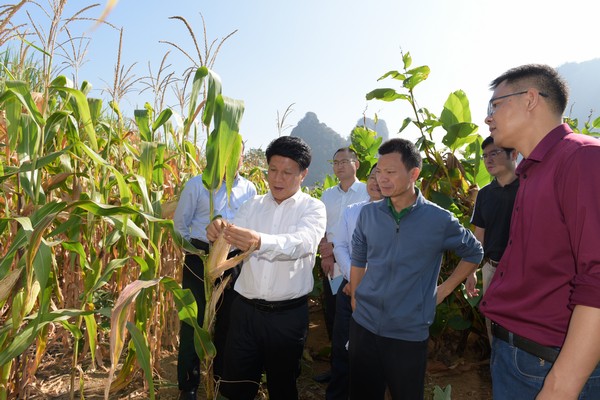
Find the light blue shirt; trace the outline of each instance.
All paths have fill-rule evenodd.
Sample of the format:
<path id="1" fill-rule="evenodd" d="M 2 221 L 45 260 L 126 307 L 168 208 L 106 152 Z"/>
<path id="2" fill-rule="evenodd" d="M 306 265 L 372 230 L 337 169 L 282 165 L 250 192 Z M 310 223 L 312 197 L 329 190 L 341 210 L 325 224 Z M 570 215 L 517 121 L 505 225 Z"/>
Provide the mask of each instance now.
<path id="1" fill-rule="evenodd" d="M 186 184 L 181 194 L 173 219 L 175 229 L 188 241 L 193 238 L 208 242 L 206 235 L 206 226 L 210 223 L 209 202 L 209 191 L 204 187 L 201 174 L 190 179 Z M 229 202 L 227 202 L 226 185 L 223 183 L 219 189 L 214 195 L 214 215 L 221 215 L 226 221 L 232 221 L 240 206 L 246 201 L 254 197 L 257 193 L 256 189 L 253 183 L 238 175 L 235 179 L 231 192 Z"/>
<path id="2" fill-rule="evenodd" d="M 369 201 L 365 201 L 353 204 L 346 207 L 339 222 L 333 230 L 333 236 L 334 252 L 335 258 L 345 279 L 350 281 L 351 259 L 352 250 L 351 243 L 357 220 L 361 210 L 364 205 L 369 203 Z"/>
<path id="3" fill-rule="evenodd" d="M 344 210 L 348 205 L 364 201 L 369 199 L 366 184 L 357 180 L 356 180 L 345 193 L 339 184 L 327 189 L 322 193 L 321 200 L 325 205 L 327 213 L 327 221 L 326 234 L 328 242 L 333 242 L 334 228 L 338 223 Z"/>

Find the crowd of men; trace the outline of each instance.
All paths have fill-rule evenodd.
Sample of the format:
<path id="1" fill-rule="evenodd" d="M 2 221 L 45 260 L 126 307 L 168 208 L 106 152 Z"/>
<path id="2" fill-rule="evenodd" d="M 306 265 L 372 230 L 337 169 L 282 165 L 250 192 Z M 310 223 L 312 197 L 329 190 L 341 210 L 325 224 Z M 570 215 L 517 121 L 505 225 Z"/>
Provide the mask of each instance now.
<path id="1" fill-rule="evenodd" d="M 282 136 L 272 141 L 266 149 L 268 193 L 258 196 L 253 185 L 238 174 L 228 202 L 224 189 L 215 195 L 215 213 L 221 217 L 210 221 L 207 207 L 208 195 L 199 176 L 189 181 L 183 191 L 174 220 L 177 230 L 196 247 L 208 252 L 212 243 L 221 233 L 236 252 L 254 250 L 235 271 L 217 314 L 215 375 L 219 380 L 219 393 L 230 400 L 255 399 L 264 372 L 270 400 L 298 400 L 297 380 L 308 329 L 308 295 L 313 289 L 313 269 L 319 252 L 325 288 L 329 290 L 324 306 L 332 347 L 330 376 L 319 378 L 328 382 L 326 399 L 383 399 L 387 390 L 392 399 L 423 400 L 429 332 L 437 306 L 463 282 L 469 296 L 478 295 L 476 270 L 482 264 L 483 296 L 479 306 L 487 321 L 492 352 L 490 360 L 493 399 L 600 399 L 600 246 L 596 243 L 600 232 L 600 141 L 574 132 L 561 121 L 568 101 L 568 87 L 553 67 L 531 64 L 509 70 L 491 82 L 492 96 L 485 121 L 491 134 L 481 144 L 485 167 L 494 180 L 479 191 L 472 218 L 473 232 L 448 211 L 426 199 L 417 185 L 423 163 L 417 147 L 406 139 L 391 139 L 380 145 L 378 161 L 364 184 L 355 177 L 361 161 L 350 147 L 337 150 L 331 162 L 339 184 L 323 192 L 320 200 L 303 193 L 301 186 L 311 162 L 311 148 L 298 137 Z M 180 399 L 195 399 L 200 375 L 191 327 L 181 324 L 178 372 Z M 192 290 L 201 310 L 204 303 L 203 266 L 200 257 L 187 254 L 182 285 Z M 443 283 L 439 280 L 442 259 L 450 251 L 461 260 Z"/>

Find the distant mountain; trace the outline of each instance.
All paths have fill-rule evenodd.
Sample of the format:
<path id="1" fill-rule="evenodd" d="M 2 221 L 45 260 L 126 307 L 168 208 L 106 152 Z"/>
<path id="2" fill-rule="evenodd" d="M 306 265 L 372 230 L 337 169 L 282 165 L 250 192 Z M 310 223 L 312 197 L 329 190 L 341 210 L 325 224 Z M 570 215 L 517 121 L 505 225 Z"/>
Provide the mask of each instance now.
<path id="1" fill-rule="evenodd" d="M 317 116 L 314 112 L 308 112 L 303 119 L 299 121 L 297 126 L 291 131 L 290 136 L 300 137 L 308 143 L 312 150 L 312 160 L 309 172 L 303 183 L 304 186 L 311 186 L 323 181 L 326 175 L 333 174 L 332 166 L 329 162 L 333 157 L 336 150 L 350 145 L 350 131 L 346 139 L 344 138 L 324 123 L 320 122 Z M 376 132 L 385 142 L 389 137 L 389 133 L 386 122 L 382 120 L 375 121 L 369 118 L 361 118 L 357 121 L 356 126 L 364 126 Z"/>
<path id="2" fill-rule="evenodd" d="M 378 133 L 377 137 L 378 136 L 382 138 L 382 143 L 389 139 L 389 132 L 385 120 L 378 119 L 376 123 L 373 119 L 367 118 L 362 118 L 357 121 L 356 126 L 365 127 Z"/>
<path id="3" fill-rule="evenodd" d="M 325 124 L 320 122 L 317 116 L 314 112 L 308 112 L 303 119 L 299 121 L 297 126 L 292 129 L 290 136 L 300 137 L 312 148 L 312 161 L 309 168 L 309 172 L 303 183 L 304 186 L 312 186 L 318 182 L 322 182 L 327 174 L 333 174 L 332 168 L 328 161 L 332 159 L 336 150 L 349 145 L 348 140 L 343 138 L 332 129 Z"/>
<path id="4" fill-rule="evenodd" d="M 579 119 L 579 126 L 582 127 L 584 122 L 587 120 L 590 114 L 595 118 L 600 116 L 600 86 L 600 58 L 578 63 L 566 63 L 557 68 L 560 74 L 566 79 L 569 84 L 570 90 L 570 97 L 566 112 L 566 116 Z"/>

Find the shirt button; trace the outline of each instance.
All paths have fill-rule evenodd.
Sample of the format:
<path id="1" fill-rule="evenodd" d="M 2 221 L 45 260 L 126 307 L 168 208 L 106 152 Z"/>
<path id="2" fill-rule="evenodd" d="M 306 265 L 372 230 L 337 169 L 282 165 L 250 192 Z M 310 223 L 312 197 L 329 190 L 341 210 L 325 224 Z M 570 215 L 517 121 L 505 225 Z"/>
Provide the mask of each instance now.
<path id="1" fill-rule="evenodd" d="M 527 174 L 524 174 L 523 177 L 525 179 L 527 179 Z"/>
<path id="2" fill-rule="evenodd" d="M 503 277 L 503 272 L 500 272 L 500 276 Z"/>
<path id="3" fill-rule="evenodd" d="M 512 245 L 512 239 L 509 240 L 509 245 Z"/>
<path id="4" fill-rule="evenodd" d="M 483 305 L 485 306 L 487 303 L 486 301 L 483 301 L 482 304 Z"/>

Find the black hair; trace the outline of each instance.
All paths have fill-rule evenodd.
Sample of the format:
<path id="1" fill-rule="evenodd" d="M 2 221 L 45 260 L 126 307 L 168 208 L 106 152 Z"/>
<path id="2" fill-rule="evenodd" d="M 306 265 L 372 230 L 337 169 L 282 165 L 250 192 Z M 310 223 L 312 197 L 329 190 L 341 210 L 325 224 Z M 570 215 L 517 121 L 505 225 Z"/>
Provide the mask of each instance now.
<path id="1" fill-rule="evenodd" d="M 333 156 L 335 159 L 335 155 L 336 155 L 341 152 L 346 152 L 350 153 L 350 154 L 354 160 L 358 160 L 357 152 L 349 147 L 343 147 L 336 150 Z"/>
<path id="2" fill-rule="evenodd" d="M 537 89 L 550 105 L 554 111 L 562 116 L 568 103 L 569 91 L 567 83 L 558 73 L 555 69 L 547 65 L 539 64 L 528 64 L 510 69 L 492 81 L 489 87 L 493 90 L 503 82 L 515 86 L 517 90 L 526 90 L 530 87 Z"/>
<path id="3" fill-rule="evenodd" d="M 372 167 L 370 168 L 368 176 L 370 176 L 373 171 L 374 171 L 377 166 L 378 163 L 376 163 L 378 162 L 374 163 Z"/>
<path id="4" fill-rule="evenodd" d="M 270 143 L 266 150 L 267 163 L 269 163 L 272 156 L 276 155 L 289 158 L 298 163 L 301 171 L 306 170 L 309 166 L 311 162 L 311 150 L 307 143 L 302 140 L 301 138 L 292 136 L 281 136 Z"/>
<path id="5" fill-rule="evenodd" d="M 492 136 L 488 136 L 482 143 L 481 145 L 481 149 L 484 150 L 488 145 L 493 144 L 494 144 L 494 141 Z M 509 155 L 514 151 L 514 148 L 499 147 L 503 150 Z"/>
<path id="6" fill-rule="evenodd" d="M 383 155 L 395 152 L 401 154 L 403 162 L 408 171 L 412 170 L 414 168 L 422 168 L 422 158 L 414 144 L 408 140 L 396 138 L 397 139 L 391 139 L 385 142 L 380 146 L 378 151 L 380 155 Z"/>

